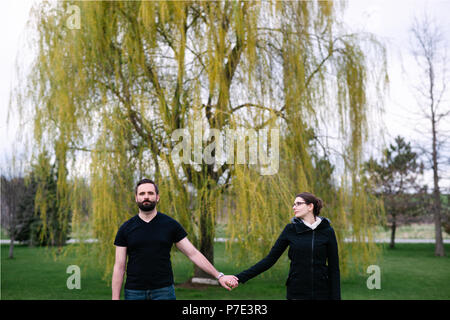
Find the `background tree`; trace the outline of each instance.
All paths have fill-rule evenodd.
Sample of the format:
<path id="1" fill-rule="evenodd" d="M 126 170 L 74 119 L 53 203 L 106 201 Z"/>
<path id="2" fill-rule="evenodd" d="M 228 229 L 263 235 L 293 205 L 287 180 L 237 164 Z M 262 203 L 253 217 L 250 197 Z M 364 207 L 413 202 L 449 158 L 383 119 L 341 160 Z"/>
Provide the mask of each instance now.
<path id="1" fill-rule="evenodd" d="M 426 207 L 422 204 L 426 203 L 426 193 L 420 183 L 420 178 L 423 173 L 423 164 L 419 163 L 417 153 L 413 152 L 410 143 L 405 141 L 403 137 L 397 136 L 395 139 L 395 144 L 390 144 L 389 147 L 383 150 L 383 158 L 378 161 L 372 158 L 365 163 L 365 170 L 368 175 L 373 187 L 373 191 L 383 199 L 385 209 L 388 214 L 388 221 L 391 225 L 391 233 L 390 248 L 395 248 L 395 238 L 396 228 L 401 224 L 407 224 L 411 222 L 413 217 L 423 213 Z"/>
<path id="2" fill-rule="evenodd" d="M 19 209 L 26 193 L 26 187 L 24 179 L 24 170 L 25 162 L 21 156 L 14 155 L 9 159 L 7 159 L 3 162 L 9 164 L 1 167 L 0 185 L 1 193 L 0 192 L 1 211 L 1 215 L 0 219 L 1 225 L 7 233 L 10 239 L 10 244 L 8 257 L 13 260 L 14 256 L 14 242 L 23 240 L 29 233 L 29 225 L 30 217 L 27 213 Z"/>
<path id="3" fill-rule="evenodd" d="M 50 164 L 50 159 L 44 151 L 32 164 L 28 173 L 23 170 L 14 174 L 3 169 L 2 176 L 2 225 L 6 229 L 11 240 L 10 251 L 10 256 L 13 257 L 13 247 L 14 241 L 28 242 L 31 245 L 44 245 L 61 246 L 65 244 L 69 229 L 62 221 L 68 218 L 62 219 L 58 216 L 60 206 L 57 201 L 57 177 L 55 173 L 55 166 Z"/>
<path id="4" fill-rule="evenodd" d="M 20 233 L 22 233 L 25 225 L 21 213 L 18 209 L 19 203 L 19 198 L 25 188 L 24 187 L 24 182 L 22 177 L 10 177 L 8 178 L 2 174 L 1 177 L 1 224 L 8 234 L 10 240 L 10 244 L 8 257 L 11 259 L 14 258 L 14 242 Z"/>
<path id="5" fill-rule="evenodd" d="M 57 197 L 56 182 L 56 178 L 46 155 L 42 154 L 37 162 L 33 163 L 29 172 L 25 172 L 23 169 L 17 170 L 10 169 L 8 173 L 6 169 L 2 171 L 1 181 L 2 191 L 1 199 L 2 205 L 2 225 L 7 231 L 11 241 L 10 248 L 9 257 L 13 259 L 13 253 L 14 241 L 26 242 L 32 245 L 45 245 L 49 244 L 56 245 L 60 245 L 64 244 L 53 240 L 53 235 L 60 235 L 62 229 L 57 217 L 58 205 L 55 201 Z M 11 161 L 13 168 L 16 161 Z M 36 203 L 40 204 L 38 208 L 34 205 Z"/>
<path id="6" fill-rule="evenodd" d="M 229 213 L 228 236 L 237 238 L 242 249 L 253 256 L 263 254 L 291 215 L 290 209 L 293 197 L 298 190 L 310 190 L 326 198 L 328 215 L 335 221 L 343 254 L 343 267 L 348 263 L 347 251 L 365 263 L 373 258 L 377 247 L 365 242 L 367 231 L 376 221 L 368 196 L 362 191 L 358 177 L 363 146 L 368 134 L 367 118 L 371 107 L 366 100 L 366 81 L 377 70 L 376 79 L 385 71 L 384 49 L 372 39 L 346 34 L 340 29 L 336 15 L 338 9 L 333 2 L 311 1 L 287 2 L 129 1 L 117 2 L 64 2 L 36 4 L 32 22 L 37 34 L 33 41 L 38 52 L 33 70 L 21 97 L 31 99 L 37 150 L 43 145 L 50 147 L 58 165 L 57 187 L 59 199 L 68 199 L 68 172 L 75 172 L 77 160 L 86 156 L 90 162 L 89 180 L 92 192 L 93 234 L 100 242 L 89 252 L 103 262 L 107 275 L 111 272 L 114 255 L 113 242 L 118 226 L 136 212 L 132 191 L 136 180 L 146 175 L 158 181 L 161 191 L 160 210 L 175 216 L 187 230 L 192 241 L 212 263 L 217 209 L 224 206 L 224 193 L 234 200 L 234 211 Z M 278 129 L 281 133 L 279 150 L 273 149 L 280 165 L 276 175 L 262 175 L 263 162 L 250 163 L 251 150 L 245 153 L 246 165 L 225 162 L 217 146 L 211 153 L 213 164 L 195 146 L 220 142 L 213 128 L 224 134 L 227 130 Z M 311 127 L 320 135 L 331 118 L 341 139 L 342 172 L 333 174 L 333 193 L 322 195 L 320 179 L 313 171 L 322 164 L 312 159 L 308 133 Z M 171 139 L 177 129 L 185 130 L 192 138 L 185 143 L 194 147 L 182 155 L 184 162 L 172 152 L 179 142 Z M 74 3 L 80 8 L 80 28 L 69 29 L 67 10 Z M 351 224 L 355 241 L 351 250 L 344 247 L 342 232 Z M 375 49 L 378 60 L 373 69 L 362 48 L 362 42 Z M 237 137 L 238 143 L 249 141 L 249 149 L 256 147 L 250 137 L 243 134 Z M 272 138 L 258 152 L 267 152 L 279 141 Z M 233 140 L 225 143 L 222 151 L 230 150 L 237 143 Z M 204 276 L 196 268 L 194 276 Z M 74 211 L 73 221 L 80 221 Z"/>
<path id="7" fill-rule="evenodd" d="M 412 39 L 411 44 L 412 47 L 411 52 L 415 59 L 420 70 L 419 80 L 415 88 L 417 95 L 417 101 L 423 113 L 423 115 L 429 122 L 428 131 L 423 133 L 428 139 L 427 146 L 422 148 L 428 159 L 429 166 L 432 170 L 433 174 L 433 201 L 432 212 L 434 216 L 435 232 L 435 256 L 445 256 L 442 234 L 441 223 L 442 214 L 441 191 L 439 181 L 443 176 L 444 168 L 448 167 L 448 160 L 450 155 L 444 150 L 449 150 L 448 137 L 445 133 L 443 123 L 449 121 L 450 111 L 448 107 L 448 92 L 447 85 L 449 81 L 447 74 L 447 45 L 444 40 L 442 30 L 429 16 L 425 15 L 420 19 L 415 19 L 412 25 L 411 30 Z"/>
<path id="8" fill-rule="evenodd" d="M 44 149 L 39 155 L 32 167 L 33 180 L 35 180 L 36 186 L 36 191 L 34 199 L 34 210 L 39 219 L 35 221 L 32 227 L 32 238 L 34 242 L 43 245 L 47 245 L 56 246 L 60 248 L 64 245 L 68 237 L 69 232 L 70 212 L 65 206 L 67 199 L 62 200 L 58 192 L 58 171 L 56 168 L 56 163 L 52 164 L 47 152 Z"/>

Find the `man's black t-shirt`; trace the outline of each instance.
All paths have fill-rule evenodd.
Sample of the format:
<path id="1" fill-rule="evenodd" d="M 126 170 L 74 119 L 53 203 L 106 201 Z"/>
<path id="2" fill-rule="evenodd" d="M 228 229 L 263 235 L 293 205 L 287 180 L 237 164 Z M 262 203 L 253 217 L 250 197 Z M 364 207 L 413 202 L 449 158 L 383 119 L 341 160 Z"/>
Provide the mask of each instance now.
<path id="1" fill-rule="evenodd" d="M 165 287 L 173 284 L 173 275 L 170 257 L 170 252 L 172 245 L 187 236 L 186 232 L 180 224 L 172 218 L 158 211 L 156 215 L 149 223 L 144 221 L 137 215 L 125 222 L 119 229 L 113 245 L 127 247 L 128 262 L 127 267 L 127 277 L 125 287 L 127 289 L 142 290 L 150 290 Z"/>

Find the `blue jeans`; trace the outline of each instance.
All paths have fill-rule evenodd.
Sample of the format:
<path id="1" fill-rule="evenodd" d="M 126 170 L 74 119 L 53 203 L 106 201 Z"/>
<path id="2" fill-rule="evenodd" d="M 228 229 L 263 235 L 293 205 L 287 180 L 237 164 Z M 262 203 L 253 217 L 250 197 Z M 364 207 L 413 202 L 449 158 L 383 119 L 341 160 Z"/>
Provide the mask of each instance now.
<path id="1" fill-rule="evenodd" d="M 124 289 L 124 296 L 125 300 L 176 300 L 174 287 L 175 286 L 171 285 L 166 287 L 150 290 L 142 290 Z"/>

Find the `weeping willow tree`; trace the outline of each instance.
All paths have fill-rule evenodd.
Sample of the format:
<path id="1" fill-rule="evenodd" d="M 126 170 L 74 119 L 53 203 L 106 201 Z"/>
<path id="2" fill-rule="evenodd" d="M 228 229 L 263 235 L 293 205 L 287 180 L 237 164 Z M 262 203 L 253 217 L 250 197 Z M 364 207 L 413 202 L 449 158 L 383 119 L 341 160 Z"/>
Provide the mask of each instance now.
<path id="1" fill-rule="evenodd" d="M 119 225 L 136 212 L 133 191 L 134 184 L 140 177 L 152 177 L 158 182 L 161 192 L 160 210 L 176 217 L 188 231 L 190 239 L 210 261 L 214 261 L 213 246 L 217 211 L 227 207 L 229 246 L 236 239 L 242 253 L 255 257 L 264 254 L 292 215 L 291 204 L 297 192 L 308 190 L 322 197 L 327 205 L 324 215 L 330 217 L 338 233 L 342 265 L 347 266 L 353 255 L 366 264 L 374 257 L 376 248 L 370 238 L 370 229 L 378 214 L 378 203 L 363 191 L 359 177 L 359 168 L 368 130 L 370 107 L 366 100 L 368 76 L 374 71 L 385 72 L 383 48 L 373 40 L 343 33 L 336 17 L 340 9 L 331 1 L 229 1 L 215 2 L 201 1 L 183 2 L 179 1 L 65 2 L 39 3 L 34 9 L 32 26 L 37 32 L 33 41 L 38 54 L 23 93 L 31 102 L 37 150 L 45 146 L 53 149 L 54 155 L 67 171 L 57 175 L 63 192 L 69 174 L 79 174 L 77 163 L 87 161 L 92 200 L 92 235 L 100 241 L 88 250 L 105 268 L 105 278 L 110 276 L 114 257 L 113 241 Z M 331 148 L 322 137 L 328 128 L 339 136 L 339 160 L 331 164 Z M 379 61 L 370 71 L 362 40 L 372 49 L 377 50 Z M 76 229 L 82 226 L 77 202 L 72 207 L 72 228 Z M 71 28 L 67 21 L 79 13 L 79 28 Z M 350 227 L 355 243 L 344 244 L 343 239 Z M 238 147 L 247 144 L 249 150 L 237 151 Z M 195 276 L 202 276 L 201 270 L 194 269 Z"/>

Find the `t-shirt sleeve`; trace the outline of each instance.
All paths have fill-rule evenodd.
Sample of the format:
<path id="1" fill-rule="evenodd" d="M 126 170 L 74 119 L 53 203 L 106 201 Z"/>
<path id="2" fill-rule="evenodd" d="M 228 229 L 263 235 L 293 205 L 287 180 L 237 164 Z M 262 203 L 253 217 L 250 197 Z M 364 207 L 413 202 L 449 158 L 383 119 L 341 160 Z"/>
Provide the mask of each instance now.
<path id="1" fill-rule="evenodd" d="M 181 224 L 176 221 L 173 222 L 175 222 L 174 225 L 173 236 L 172 238 L 174 243 L 178 242 L 187 236 L 187 232 L 185 230 L 181 225 Z"/>
<path id="2" fill-rule="evenodd" d="M 127 247 L 128 245 L 128 243 L 125 231 L 125 224 L 121 226 L 118 231 L 115 238 L 114 245 L 118 246 Z"/>

